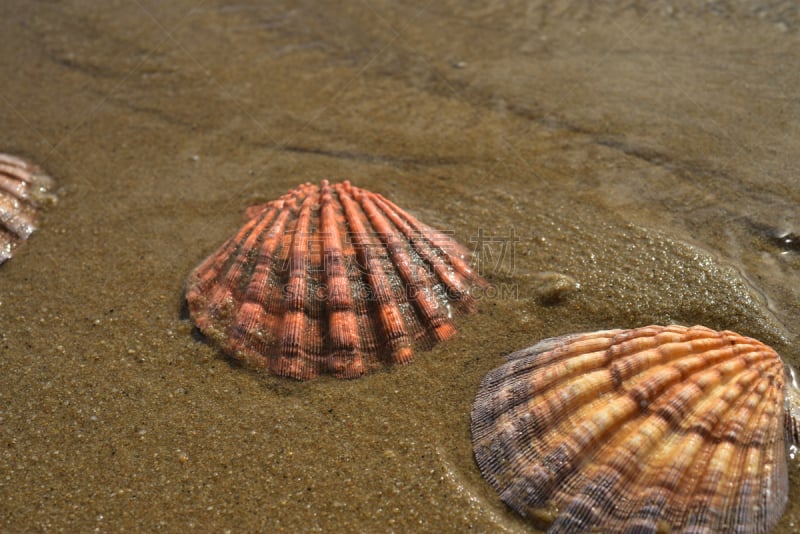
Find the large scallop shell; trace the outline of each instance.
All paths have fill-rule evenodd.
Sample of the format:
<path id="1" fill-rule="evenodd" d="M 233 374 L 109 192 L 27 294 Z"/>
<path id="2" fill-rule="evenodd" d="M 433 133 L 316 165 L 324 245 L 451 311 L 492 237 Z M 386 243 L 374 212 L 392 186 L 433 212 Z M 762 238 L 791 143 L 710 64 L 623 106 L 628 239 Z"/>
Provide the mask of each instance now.
<path id="1" fill-rule="evenodd" d="M 0 154 L 0 264 L 11 258 L 15 247 L 21 242 L 27 239 L 36 229 L 36 221 L 39 204 L 44 200 L 49 200 L 53 198 L 47 191 L 54 185 L 52 179 L 45 175 L 37 166 L 20 158 L 5 154 Z"/>
<path id="2" fill-rule="evenodd" d="M 760 342 L 728 331 L 719 332 L 703 327 L 652 326 L 630 330 L 611 330 L 549 339 L 510 355 L 507 363 L 485 375 L 472 408 L 472 433 L 475 459 L 481 471 L 506 504 L 549 532 L 572 533 L 595 531 L 607 533 L 629 532 L 746 533 L 765 532 L 777 523 L 787 501 L 787 440 L 784 423 L 785 368 L 775 351 Z"/>
<path id="3" fill-rule="evenodd" d="M 353 378 L 391 363 L 407 363 L 412 359 L 414 342 L 433 342 L 448 339 L 456 332 L 451 319 L 455 313 L 471 311 L 476 301 L 470 294 L 471 286 L 487 284 L 468 264 L 468 252 L 445 234 L 426 226 L 379 194 L 354 187 L 347 182 L 331 185 L 324 180 L 320 187 L 310 184 L 301 185 L 277 200 L 247 209 L 248 221 L 243 228 L 190 274 L 185 291 L 189 312 L 197 327 L 226 353 L 256 368 L 301 380 L 328 373 L 341 378 Z"/>

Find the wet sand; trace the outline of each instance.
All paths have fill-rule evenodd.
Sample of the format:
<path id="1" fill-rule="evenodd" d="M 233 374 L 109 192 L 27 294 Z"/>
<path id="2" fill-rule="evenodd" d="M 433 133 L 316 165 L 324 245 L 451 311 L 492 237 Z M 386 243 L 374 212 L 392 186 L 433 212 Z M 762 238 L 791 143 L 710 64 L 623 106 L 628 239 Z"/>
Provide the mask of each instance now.
<path id="1" fill-rule="evenodd" d="M 0 271 L 0 525 L 4 531 L 364 531 L 529 531 L 527 525 L 503 506 L 472 462 L 468 410 L 480 380 L 507 353 L 548 336 L 593 329 L 673 322 L 737 330 L 772 344 L 787 361 L 799 365 L 798 253 L 779 235 L 800 232 L 797 154 L 800 18 L 792 3 L 724 2 L 618 2 L 592 9 L 579 2 L 526 3 L 512 8 L 497 1 L 466 9 L 461 2 L 415 3 L 259 2 L 26 2 L 14 0 L 0 6 L 3 34 L 0 150 L 36 160 L 59 181 L 61 201 L 45 214 L 41 229 Z M 485 273 L 499 291 L 483 295 L 479 314 L 460 319 L 458 338 L 417 355 L 414 364 L 352 381 L 325 378 L 307 383 L 257 375 L 232 363 L 194 335 L 182 309 L 182 284 L 189 271 L 239 227 L 244 207 L 277 197 L 299 182 L 346 179 L 387 196 L 420 218 L 475 247 L 479 231 L 495 239 L 481 243 Z M 541 298 L 542 273 L 560 273 L 578 280 L 581 289 L 554 303 Z M 789 506 L 776 532 L 793 532 L 800 518 L 800 480 L 794 463 Z"/>

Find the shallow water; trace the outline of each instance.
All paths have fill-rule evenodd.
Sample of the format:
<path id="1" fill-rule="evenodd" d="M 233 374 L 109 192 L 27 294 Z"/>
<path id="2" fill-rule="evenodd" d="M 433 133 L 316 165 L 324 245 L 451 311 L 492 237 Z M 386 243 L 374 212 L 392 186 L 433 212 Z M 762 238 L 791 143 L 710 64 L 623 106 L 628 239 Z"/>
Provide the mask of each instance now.
<path id="1" fill-rule="evenodd" d="M 287 1 L 283 2 L 13 1 L 0 5 L 3 34 L 0 149 L 40 162 L 61 184 L 61 201 L 46 213 L 41 230 L 0 269 L 0 525 L 7 531 L 184 530 L 527 531 L 527 526 L 501 504 L 473 465 L 469 435 L 469 407 L 481 377 L 509 352 L 549 336 L 584 330 L 673 322 L 733 329 L 772 344 L 786 360 L 799 365 L 798 249 L 800 191 L 796 155 L 800 130 L 798 9 L 788 2 L 618 2 L 588 8 L 584 2 L 377 2 Z M 194 336 L 182 312 L 182 282 L 190 270 L 237 229 L 245 206 L 274 198 L 300 182 L 345 179 L 388 196 L 423 220 L 474 246 L 482 230 L 483 269 L 500 292 L 483 296 L 480 314 L 461 319 L 459 337 L 418 356 L 413 365 L 347 382 L 327 379 L 306 383 L 256 375 L 232 364 Z M 581 289 L 553 303 L 540 289 L 553 275 L 559 273 L 579 281 Z M 800 519 L 800 480 L 794 465 L 790 502 L 777 532 L 792 532 Z"/>

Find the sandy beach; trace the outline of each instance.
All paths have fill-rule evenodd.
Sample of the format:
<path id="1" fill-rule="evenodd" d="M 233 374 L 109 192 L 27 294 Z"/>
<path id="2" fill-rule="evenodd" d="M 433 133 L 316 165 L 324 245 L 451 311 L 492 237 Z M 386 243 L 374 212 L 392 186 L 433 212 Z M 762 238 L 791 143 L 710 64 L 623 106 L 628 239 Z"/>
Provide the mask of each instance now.
<path id="1" fill-rule="evenodd" d="M 7 532 L 467 532 L 528 532 L 533 530 L 504 505 L 479 473 L 471 454 L 469 409 L 482 377 L 511 352 L 544 338 L 573 332 L 674 323 L 734 330 L 772 345 L 788 363 L 799 366 L 800 300 L 800 180 L 796 153 L 800 136 L 800 14 L 792 2 L 723 1 L 695 2 L 497 2 L 175 1 L 8 0 L 1 5 L 0 151 L 31 158 L 56 179 L 59 201 L 43 213 L 40 230 L 0 268 L 0 530 Z M 457 338 L 418 353 L 413 363 L 346 382 L 327 377 L 308 382 L 259 375 L 232 362 L 196 334 L 186 314 L 182 287 L 189 272 L 241 226 L 245 207 L 276 198 L 299 183 L 344 180 L 385 195 L 420 219 L 453 235 L 483 258 L 480 268 L 497 290 L 480 294 L 479 313 L 458 319 Z M 790 501 L 776 533 L 794 532 L 800 522 L 800 469 L 792 459 Z M 562 276 L 581 284 L 579 289 L 548 299 L 548 283 Z"/>

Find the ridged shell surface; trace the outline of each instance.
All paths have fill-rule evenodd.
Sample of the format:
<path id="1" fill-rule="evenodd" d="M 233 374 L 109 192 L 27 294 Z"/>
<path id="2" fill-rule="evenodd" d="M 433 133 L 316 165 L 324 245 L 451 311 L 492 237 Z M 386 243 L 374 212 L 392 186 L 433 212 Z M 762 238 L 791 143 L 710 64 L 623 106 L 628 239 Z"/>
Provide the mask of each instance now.
<path id="1" fill-rule="evenodd" d="M 44 200 L 50 200 L 55 197 L 47 193 L 53 184 L 52 179 L 45 175 L 37 166 L 20 158 L 5 154 L 0 154 L 0 264 L 11 258 L 14 250 L 21 242 L 27 240 L 36 229 L 36 219 L 40 203 Z"/>
<path id="2" fill-rule="evenodd" d="M 757 341 L 729 331 L 717 332 L 704 327 L 653 326 L 629 330 L 614 330 L 552 338 L 508 356 L 509 362 L 487 374 L 472 407 L 472 434 L 475 458 L 483 475 L 509 506 L 551 533 L 621 532 L 749 533 L 766 532 L 777 523 L 787 501 L 788 486 L 784 410 L 785 366 L 773 349 Z"/>
<path id="3" fill-rule="evenodd" d="M 456 313 L 473 311 L 475 300 L 470 294 L 471 286 L 487 284 L 468 264 L 468 252 L 444 233 L 428 227 L 380 195 L 352 186 L 347 182 L 331 185 L 325 180 L 321 185 L 303 184 L 277 200 L 247 209 L 245 226 L 190 274 L 185 291 L 189 312 L 199 330 L 230 355 L 255 368 L 299 379 L 309 379 L 325 373 L 342 378 L 353 378 L 393 363 L 407 363 L 412 359 L 414 343 L 432 343 L 450 338 L 456 331 L 451 320 Z"/>

